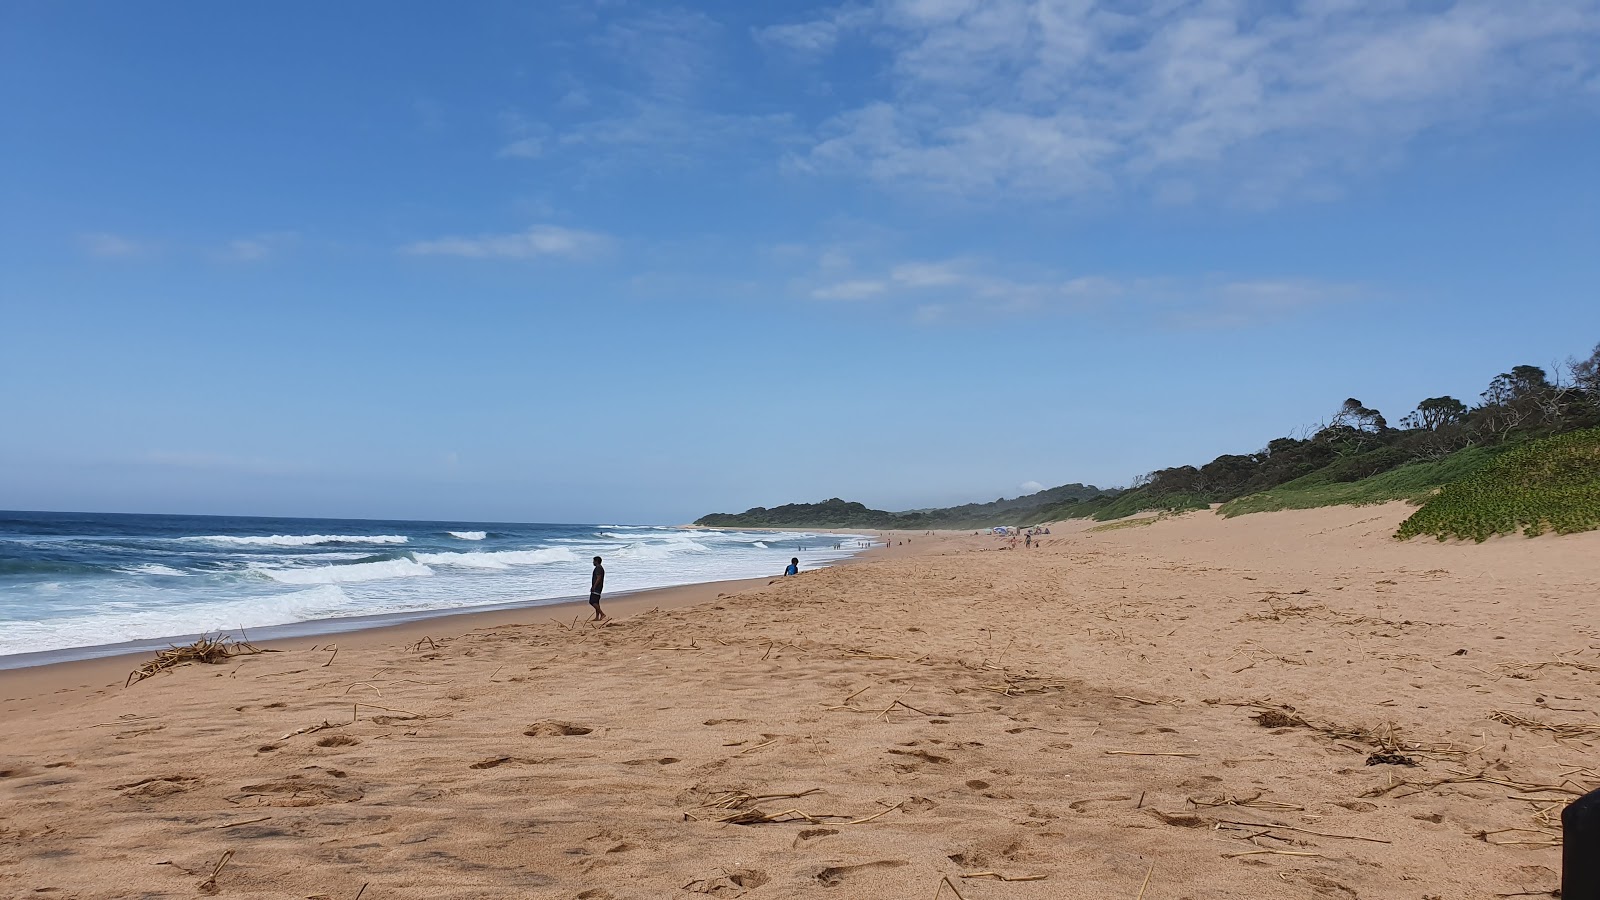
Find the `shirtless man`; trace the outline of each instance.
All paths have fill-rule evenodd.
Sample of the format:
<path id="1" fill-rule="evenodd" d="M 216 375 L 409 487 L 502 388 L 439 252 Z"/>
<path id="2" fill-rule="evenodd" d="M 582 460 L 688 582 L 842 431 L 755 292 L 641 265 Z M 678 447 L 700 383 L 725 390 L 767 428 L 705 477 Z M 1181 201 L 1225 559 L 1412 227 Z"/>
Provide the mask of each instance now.
<path id="1" fill-rule="evenodd" d="M 592 559 L 594 567 L 591 582 L 589 601 L 594 610 L 594 617 L 589 621 L 596 622 L 602 621 L 608 618 L 601 610 L 600 600 L 604 585 L 605 571 L 602 565 L 602 558 L 597 556 Z"/>

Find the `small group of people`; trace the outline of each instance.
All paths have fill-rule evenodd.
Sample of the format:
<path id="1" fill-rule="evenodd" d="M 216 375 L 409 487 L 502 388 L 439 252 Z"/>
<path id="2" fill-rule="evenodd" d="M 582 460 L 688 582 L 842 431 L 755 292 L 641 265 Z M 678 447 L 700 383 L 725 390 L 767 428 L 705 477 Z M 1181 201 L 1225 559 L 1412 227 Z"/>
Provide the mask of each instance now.
<path id="1" fill-rule="evenodd" d="M 602 557 L 594 556 L 589 601 L 594 613 L 589 622 L 604 622 L 610 617 L 602 611 L 600 603 L 604 588 L 605 574 Z M 799 572 L 799 562 L 798 557 L 793 557 L 784 571 L 783 576 L 797 576 Z"/>

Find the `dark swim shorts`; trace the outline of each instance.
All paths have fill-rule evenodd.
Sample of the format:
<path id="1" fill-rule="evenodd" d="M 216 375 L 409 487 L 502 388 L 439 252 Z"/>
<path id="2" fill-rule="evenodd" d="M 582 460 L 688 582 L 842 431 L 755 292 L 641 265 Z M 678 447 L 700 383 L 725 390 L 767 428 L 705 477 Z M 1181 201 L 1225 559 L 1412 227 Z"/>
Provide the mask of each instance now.
<path id="1" fill-rule="evenodd" d="M 597 606 L 600 604 L 601 593 L 597 591 L 591 591 L 589 598 L 589 604 Z"/>

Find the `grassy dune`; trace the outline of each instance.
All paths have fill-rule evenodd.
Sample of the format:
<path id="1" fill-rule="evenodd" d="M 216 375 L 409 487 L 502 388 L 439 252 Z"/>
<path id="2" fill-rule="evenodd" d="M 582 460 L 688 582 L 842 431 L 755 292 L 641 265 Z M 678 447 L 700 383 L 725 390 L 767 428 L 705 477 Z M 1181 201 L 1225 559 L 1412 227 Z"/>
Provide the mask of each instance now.
<path id="1" fill-rule="evenodd" d="M 1396 536 L 1403 539 L 1429 533 L 1442 540 L 1451 537 L 1482 541 L 1491 536 L 1521 530 L 1530 537 L 1549 531 L 1565 534 L 1600 529 L 1600 427 L 1530 442 L 1506 451 L 1480 469 L 1443 488 L 1402 524 Z"/>
<path id="2" fill-rule="evenodd" d="M 1402 500 L 1421 502 L 1442 487 L 1467 477 L 1490 463 L 1497 451 L 1484 448 L 1471 448 L 1450 455 L 1442 460 L 1412 463 L 1363 479 L 1352 481 L 1335 481 L 1328 467 L 1264 492 L 1248 495 L 1225 503 L 1219 510 L 1222 515 L 1230 517 L 1244 514 L 1279 510 L 1312 508 L 1336 505 L 1359 505 Z"/>

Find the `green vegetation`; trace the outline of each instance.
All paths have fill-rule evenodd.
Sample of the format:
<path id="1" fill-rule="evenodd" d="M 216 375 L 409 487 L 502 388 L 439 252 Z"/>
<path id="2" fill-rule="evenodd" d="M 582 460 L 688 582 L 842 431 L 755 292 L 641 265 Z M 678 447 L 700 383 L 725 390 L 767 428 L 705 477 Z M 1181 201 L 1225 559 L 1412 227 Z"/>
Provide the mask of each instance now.
<path id="1" fill-rule="evenodd" d="M 1126 491 L 1071 484 L 1019 498 L 950 508 L 889 512 L 839 500 L 706 516 L 696 524 L 743 527 L 824 527 L 878 529 L 978 528 L 1000 525 L 1025 526 L 1080 517 L 1109 521 L 1148 511 L 1174 513 L 1219 504 L 1222 515 L 1404 499 L 1427 504 L 1407 524 L 1402 536 L 1424 533 L 1484 537 L 1521 528 L 1532 534 L 1545 530 L 1570 531 L 1600 527 L 1600 504 L 1594 492 L 1596 461 L 1582 435 L 1600 430 L 1600 349 L 1598 345 L 1587 359 L 1570 361 L 1554 377 L 1537 366 L 1519 365 L 1492 378 L 1475 406 L 1446 395 L 1424 399 L 1394 427 L 1380 411 L 1350 397 L 1327 420 L 1301 437 L 1279 437 L 1252 454 L 1224 454 L 1201 466 L 1183 465 L 1151 472 Z M 1542 440 L 1563 435 L 1566 441 L 1544 444 Z"/>
<path id="2" fill-rule="evenodd" d="M 1340 481 L 1333 465 L 1266 491 L 1248 495 L 1225 503 L 1218 511 L 1225 516 L 1290 509 L 1302 509 L 1338 505 L 1364 505 L 1399 500 L 1421 502 L 1440 488 L 1473 473 L 1494 458 L 1495 452 L 1486 448 L 1468 448 L 1436 461 L 1412 462 L 1386 472 L 1352 481 Z"/>
<path id="3" fill-rule="evenodd" d="M 1203 496 L 1187 493 L 1141 494 L 1131 491 L 1106 504 L 1091 514 L 1096 521 L 1109 521 L 1148 511 L 1168 512 L 1172 513 L 1209 508 L 1211 501 Z"/>
<path id="4" fill-rule="evenodd" d="M 877 530 L 953 529 L 984 528 L 999 525 L 1025 525 L 1062 518 L 1087 516 L 1099 507 L 1099 503 L 1117 495 L 1117 491 L 1103 491 L 1091 485 L 1069 484 L 1009 500 L 1002 498 L 989 503 L 943 508 L 893 512 L 868 508 L 859 502 L 849 502 L 836 498 L 814 504 L 789 504 L 772 508 L 756 507 L 738 514 L 716 513 L 701 517 L 693 524 L 710 527 L 779 528 L 855 528 Z M 1041 518 L 1043 510 L 1075 511 L 1077 516 L 1061 515 L 1052 518 Z"/>
<path id="5" fill-rule="evenodd" d="M 1462 480 L 1445 486 L 1402 525 L 1396 535 L 1403 540 L 1421 534 L 1485 541 L 1490 536 L 1522 530 L 1530 537 L 1552 530 L 1563 534 L 1600 529 L 1600 428 L 1593 428 L 1530 442 L 1510 449 Z"/>

